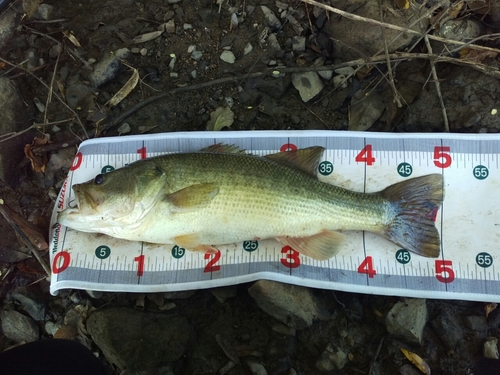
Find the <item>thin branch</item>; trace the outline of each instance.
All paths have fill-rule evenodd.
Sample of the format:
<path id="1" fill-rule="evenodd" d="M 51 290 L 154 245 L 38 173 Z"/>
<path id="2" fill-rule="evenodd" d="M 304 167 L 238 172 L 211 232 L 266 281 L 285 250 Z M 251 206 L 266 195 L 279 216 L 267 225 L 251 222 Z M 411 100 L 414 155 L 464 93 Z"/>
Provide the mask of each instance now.
<path id="1" fill-rule="evenodd" d="M 431 71 L 434 81 L 436 89 L 437 94 L 439 99 L 442 110 L 444 124 L 444 128 L 445 132 L 449 132 L 449 126 L 447 114 L 443 99 L 439 81 L 435 67 L 435 63 L 431 58 L 430 62 L 431 66 Z M 432 54 L 433 51 L 428 38 L 426 35 L 424 39 L 429 53 Z"/>
<path id="2" fill-rule="evenodd" d="M 386 37 L 385 28 L 381 27 L 382 36 L 384 45 L 384 50 L 386 58 L 386 64 L 388 71 L 389 81 L 393 94 L 394 100 L 399 109 L 403 106 L 400 99 L 400 95 L 397 90 L 395 85 L 392 67 L 391 62 L 389 58 L 389 54 L 388 45 Z M 383 19 L 383 13 L 382 8 L 381 1 L 379 0 L 379 6 L 381 22 Z"/>

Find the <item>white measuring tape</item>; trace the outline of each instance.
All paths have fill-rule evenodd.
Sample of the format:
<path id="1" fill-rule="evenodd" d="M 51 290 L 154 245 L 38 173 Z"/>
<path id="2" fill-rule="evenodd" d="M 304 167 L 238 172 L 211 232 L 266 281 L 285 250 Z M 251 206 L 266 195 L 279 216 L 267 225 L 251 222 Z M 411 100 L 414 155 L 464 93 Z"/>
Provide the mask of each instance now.
<path id="1" fill-rule="evenodd" d="M 82 143 L 60 193 L 53 213 L 50 251 L 52 272 L 51 293 L 56 294 L 59 289 L 71 288 L 108 291 L 146 292 L 174 291 L 222 286 L 262 279 L 267 279 L 319 288 L 356 292 L 429 298 L 455 299 L 500 302 L 500 169 L 499 164 L 500 136 L 483 134 L 396 134 L 320 131 L 259 131 L 255 132 L 204 132 L 174 133 L 95 139 Z M 115 169 L 142 158 L 173 152 L 193 152 L 216 143 L 233 144 L 256 155 L 320 145 L 326 149 L 318 170 L 318 177 L 323 181 L 355 191 L 374 192 L 407 178 L 442 172 L 445 185 L 445 199 L 436 219 L 436 225 L 441 235 L 442 246 L 440 258 L 435 259 L 422 257 L 399 248 L 381 237 L 367 232 L 345 232 L 346 240 L 338 254 L 329 260 L 319 261 L 301 255 L 296 251 L 273 240 L 249 241 L 220 248 L 216 255 L 193 252 L 174 246 L 125 241 L 103 235 L 78 232 L 56 224 L 57 212 L 65 208 L 73 198 L 72 185 L 90 180 L 98 174 Z"/>

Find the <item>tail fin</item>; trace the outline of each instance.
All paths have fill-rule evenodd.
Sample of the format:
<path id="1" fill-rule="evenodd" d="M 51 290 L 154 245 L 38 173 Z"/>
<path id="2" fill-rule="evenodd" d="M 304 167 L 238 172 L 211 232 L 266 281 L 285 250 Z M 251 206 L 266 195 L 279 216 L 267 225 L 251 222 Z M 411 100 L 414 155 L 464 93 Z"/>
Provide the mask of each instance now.
<path id="1" fill-rule="evenodd" d="M 399 245 L 405 249 L 426 257 L 438 257 L 440 253 L 440 239 L 439 234 L 435 226 L 434 219 L 437 212 L 443 201 L 444 196 L 443 183 L 443 178 L 441 174 L 431 174 L 397 183 L 386 188 L 380 194 L 387 199 L 393 204 L 394 217 L 386 229 L 384 235 L 391 241 Z"/>

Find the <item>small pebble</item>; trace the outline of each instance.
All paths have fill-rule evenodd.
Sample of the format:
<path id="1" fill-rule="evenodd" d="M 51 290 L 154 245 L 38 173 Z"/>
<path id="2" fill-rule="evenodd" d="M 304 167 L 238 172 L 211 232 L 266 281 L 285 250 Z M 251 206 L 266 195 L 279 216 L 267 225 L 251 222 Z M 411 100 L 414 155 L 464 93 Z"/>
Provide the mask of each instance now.
<path id="1" fill-rule="evenodd" d="M 201 51 L 196 51 L 196 50 L 191 53 L 191 58 L 195 60 L 196 61 L 200 61 L 203 55 L 203 52 Z"/>
<path id="2" fill-rule="evenodd" d="M 177 76 L 179 76 L 177 72 L 171 72 L 170 75 L 171 78 L 175 78 L 175 79 L 179 77 Z"/>
<path id="3" fill-rule="evenodd" d="M 190 73 L 193 79 L 196 79 L 197 77 L 197 72 L 196 70 L 192 70 L 194 71 L 190 71 L 192 72 Z"/>
<path id="4" fill-rule="evenodd" d="M 135 54 L 136 54 L 140 53 L 141 49 L 137 47 L 133 47 L 132 49 L 131 47 L 131 52 Z"/>
<path id="5" fill-rule="evenodd" d="M 220 55 L 220 59 L 225 62 L 231 64 L 232 64 L 235 62 L 235 58 L 234 54 L 230 51 L 225 51 Z"/>
<path id="6" fill-rule="evenodd" d="M 194 28 L 193 27 L 192 24 L 184 23 L 183 25 L 183 29 L 185 30 L 189 30 Z"/>
<path id="7" fill-rule="evenodd" d="M 248 42 L 244 49 L 244 53 L 242 54 L 246 55 L 250 53 L 253 49 L 253 46 L 249 43 Z"/>
<path id="8" fill-rule="evenodd" d="M 131 130 L 131 128 L 129 124 L 127 123 L 123 123 L 117 130 L 120 135 L 123 134 L 129 133 Z"/>
<path id="9" fill-rule="evenodd" d="M 196 49 L 196 45 L 190 45 L 187 50 L 188 53 L 191 53 L 195 51 Z"/>
<path id="10" fill-rule="evenodd" d="M 165 23 L 165 31 L 170 34 L 171 34 L 175 33 L 176 29 L 174 19 L 173 21 L 172 19 Z"/>
<path id="11" fill-rule="evenodd" d="M 140 51 L 140 53 L 142 56 L 146 56 L 148 51 L 146 48 L 142 48 Z"/>

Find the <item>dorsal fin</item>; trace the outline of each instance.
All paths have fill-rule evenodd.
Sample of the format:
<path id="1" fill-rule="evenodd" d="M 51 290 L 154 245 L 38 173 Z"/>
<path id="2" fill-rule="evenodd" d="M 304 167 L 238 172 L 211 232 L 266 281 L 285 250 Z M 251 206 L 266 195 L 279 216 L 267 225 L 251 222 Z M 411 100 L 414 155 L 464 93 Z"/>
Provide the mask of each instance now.
<path id="1" fill-rule="evenodd" d="M 219 143 L 217 144 L 211 145 L 200 150 L 198 151 L 200 152 L 221 153 L 245 154 L 246 154 L 245 150 L 240 149 L 238 146 L 226 144 Z"/>
<path id="2" fill-rule="evenodd" d="M 324 148 L 320 146 L 316 146 L 307 148 L 290 151 L 281 152 L 273 154 L 266 155 L 265 158 L 269 159 L 278 163 L 283 164 L 302 171 L 316 177 L 319 161 L 324 151 Z"/>

